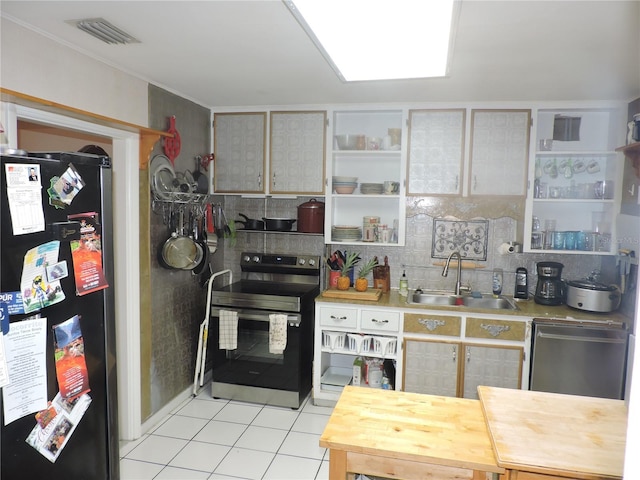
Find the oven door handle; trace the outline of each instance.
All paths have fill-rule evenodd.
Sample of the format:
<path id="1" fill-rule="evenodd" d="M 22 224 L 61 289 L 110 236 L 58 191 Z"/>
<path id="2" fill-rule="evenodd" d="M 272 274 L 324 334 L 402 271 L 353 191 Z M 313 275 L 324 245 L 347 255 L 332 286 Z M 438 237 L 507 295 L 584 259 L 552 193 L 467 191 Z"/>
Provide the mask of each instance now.
<path id="1" fill-rule="evenodd" d="M 248 310 L 238 309 L 233 311 L 237 311 L 239 320 L 245 320 L 262 321 L 269 322 L 269 313 L 264 311 L 254 310 Z M 292 314 L 282 313 L 287 315 L 287 322 L 289 326 L 294 327 L 299 327 L 301 323 L 301 315 L 297 314 Z M 218 317 L 221 309 L 217 308 L 211 308 L 211 317 Z"/>

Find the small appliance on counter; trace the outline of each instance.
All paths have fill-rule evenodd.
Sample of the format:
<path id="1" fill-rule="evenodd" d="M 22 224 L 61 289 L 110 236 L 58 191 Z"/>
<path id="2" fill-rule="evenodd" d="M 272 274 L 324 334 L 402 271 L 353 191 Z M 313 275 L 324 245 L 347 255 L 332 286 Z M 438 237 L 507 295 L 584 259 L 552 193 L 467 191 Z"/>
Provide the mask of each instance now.
<path id="1" fill-rule="evenodd" d="M 564 285 L 561 276 L 564 265 L 558 262 L 539 262 L 537 265 L 537 271 L 538 279 L 534 299 L 535 303 L 552 306 L 564 304 Z"/>
<path id="2" fill-rule="evenodd" d="M 614 311 L 620 306 L 621 300 L 621 292 L 619 287 L 615 285 L 607 285 L 586 279 L 582 280 L 568 281 L 566 287 L 566 302 L 567 306 L 580 310 L 601 313 L 608 313 Z"/>
<path id="3" fill-rule="evenodd" d="M 519 299 L 528 299 L 528 280 L 527 275 L 528 273 L 526 269 L 522 267 L 516 269 L 515 281 L 514 298 Z"/>

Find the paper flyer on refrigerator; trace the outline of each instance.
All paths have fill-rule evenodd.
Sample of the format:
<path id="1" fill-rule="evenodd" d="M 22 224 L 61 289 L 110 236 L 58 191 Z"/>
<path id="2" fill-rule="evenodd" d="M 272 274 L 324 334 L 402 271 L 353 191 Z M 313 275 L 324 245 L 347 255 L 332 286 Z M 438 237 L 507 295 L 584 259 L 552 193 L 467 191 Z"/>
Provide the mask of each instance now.
<path id="1" fill-rule="evenodd" d="M 82 395 L 73 401 L 65 400 L 59 392 L 46 410 L 47 411 L 48 421 L 42 427 L 39 421 L 30 433 L 25 441 L 51 462 L 55 462 L 66 445 L 91 402 L 91 397 L 87 394 Z"/>
<path id="2" fill-rule="evenodd" d="M 66 321 L 53 327 L 55 347 L 55 361 L 56 373 L 60 392 L 63 398 L 70 400 L 90 391 L 89 382 L 84 350 L 84 340 L 82 334 L 79 315 L 76 315 Z"/>
<path id="3" fill-rule="evenodd" d="M 47 275 L 46 270 L 48 266 L 58 263 L 60 241 L 51 241 L 28 250 L 24 257 L 21 281 L 21 288 L 25 313 L 36 311 L 64 300 L 65 296 L 60 284 L 60 280 L 47 281 Z"/>
<path id="4" fill-rule="evenodd" d="M 14 235 L 21 235 L 45 230 L 45 222 L 42 204 L 42 190 L 40 178 L 40 166 L 36 164 L 5 164 L 7 194 Z"/>
<path id="5" fill-rule="evenodd" d="M 72 253 L 74 275 L 77 295 L 80 296 L 100 290 L 108 287 L 104 274 L 102 263 L 102 248 L 100 232 L 100 225 L 98 219 L 98 214 L 94 212 L 86 213 L 68 216 L 68 220 L 71 220 L 80 222 L 80 240 L 71 240 L 70 244 Z"/>
<path id="6" fill-rule="evenodd" d="M 5 425 L 29 414 L 46 408 L 47 400 L 46 347 L 46 334 L 47 318 L 38 318 L 12 323 L 9 333 L 3 336 L 10 383 L 2 388 Z"/>

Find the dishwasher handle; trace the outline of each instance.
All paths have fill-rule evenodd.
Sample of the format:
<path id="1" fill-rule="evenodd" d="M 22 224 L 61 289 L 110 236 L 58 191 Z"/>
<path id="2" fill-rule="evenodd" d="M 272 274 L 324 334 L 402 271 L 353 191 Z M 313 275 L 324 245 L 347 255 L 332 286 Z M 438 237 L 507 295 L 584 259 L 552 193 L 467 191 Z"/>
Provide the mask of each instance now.
<path id="1" fill-rule="evenodd" d="M 567 335 L 551 333 L 546 333 L 538 331 L 536 336 L 539 338 L 544 338 L 558 340 L 578 341 L 587 342 L 601 343 L 622 344 L 626 343 L 626 339 L 622 338 L 596 337 L 581 336 L 577 335 Z"/>

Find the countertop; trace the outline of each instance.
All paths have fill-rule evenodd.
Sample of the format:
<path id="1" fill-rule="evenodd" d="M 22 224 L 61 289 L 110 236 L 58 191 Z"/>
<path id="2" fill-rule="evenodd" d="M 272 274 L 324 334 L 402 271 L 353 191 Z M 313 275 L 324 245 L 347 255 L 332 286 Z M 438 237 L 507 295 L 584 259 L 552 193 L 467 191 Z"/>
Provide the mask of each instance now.
<path id="1" fill-rule="evenodd" d="M 404 460 L 489 472 L 504 473 L 503 469 L 497 466 L 479 401 L 477 400 L 346 386 L 320 438 L 320 446 L 360 454 L 389 458 L 393 461 Z"/>
<path id="2" fill-rule="evenodd" d="M 477 389 L 498 465 L 504 468 L 581 479 L 621 479 L 623 474 L 627 416 L 627 408 L 624 401 L 580 396 L 481 386 Z"/>
<path id="3" fill-rule="evenodd" d="M 629 324 L 631 319 L 617 312 L 607 313 L 594 313 L 573 309 L 565 305 L 555 306 L 546 306 L 535 303 L 533 298 L 526 300 L 515 300 L 518 310 L 481 309 L 457 306 L 420 305 L 407 303 L 407 297 L 401 297 L 396 289 L 387 293 L 383 293 L 378 301 L 367 301 L 348 299 L 324 298 L 322 293 L 314 300 L 320 304 L 325 303 L 402 309 L 408 311 L 417 310 L 441 311 L 445 313 L 457 313 L 471 315 L 475 313 L 489 314 L 497 316 L 519 316 L 529 318 L 546 318 L 609 321 Z M 513 297 L 505 296 L 506 298 L 513 299 Z"/>

